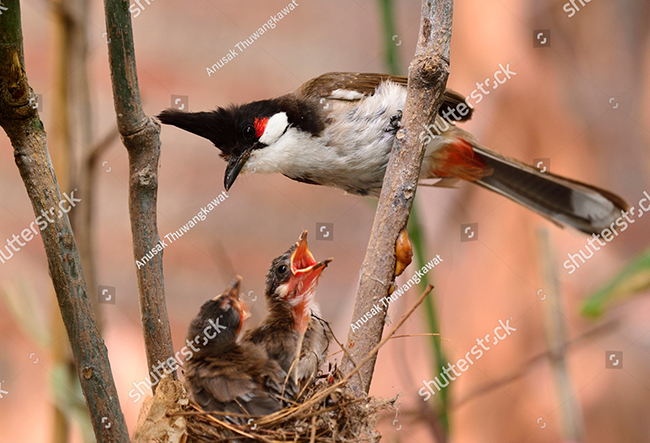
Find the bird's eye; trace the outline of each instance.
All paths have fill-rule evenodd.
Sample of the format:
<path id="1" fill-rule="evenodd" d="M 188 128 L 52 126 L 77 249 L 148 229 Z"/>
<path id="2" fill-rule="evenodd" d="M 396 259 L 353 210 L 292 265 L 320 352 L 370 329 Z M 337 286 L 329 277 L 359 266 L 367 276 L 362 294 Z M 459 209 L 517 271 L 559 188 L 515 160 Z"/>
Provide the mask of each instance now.
<path id="1" fill-rule="evenodd" d="M 288 271 L 288 267 L 286 265 L 282 264 L 278 266 L 277 269 L 278 274 L 283 275 Z"/>
<path id="2" fill-rule="evenodd" d="M 249 139 L 255 138 L 256 134 L 256 131 L 254 126 L 249 124 L 243 128 L 243 134 L 244 138 Z"/>

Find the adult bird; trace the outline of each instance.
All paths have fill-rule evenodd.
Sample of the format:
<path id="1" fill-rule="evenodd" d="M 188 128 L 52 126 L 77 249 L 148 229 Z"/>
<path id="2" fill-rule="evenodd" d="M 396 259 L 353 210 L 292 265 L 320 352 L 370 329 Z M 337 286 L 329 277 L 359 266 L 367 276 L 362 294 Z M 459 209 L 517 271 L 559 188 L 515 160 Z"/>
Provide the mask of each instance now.
<path id="1" fill-rule="evenodd" d="M 390 154 L 400 123 L 407 92 L 407 77 L 380 74 L 333 72 L 311 79 L 294 91 L 280 97 L 203 112 L 189 113 L 167 108 L 158 117 L 162 123 L 176 126 L 212 141 L 227 162 L 224 184 L 227 191 L 242 172 L 280 173 L 296 181 L 339 188 L 351 194 L 379 196 Z M 457 127 L 454 123 L 468 120 L 473 113 L 464 96 L 448 89 L 433 128 L 423 128 L 419 138 L 427 145 L 419 179 L 442 178 L 437 185 L 448 186 L 458 180 L 465 180 L 500 194 L 534 211 L 561 226 L 570 226 L 586 233 L 598 233 L 612 224 L 629 207 L 624 200 L 611 192 L 548 172 L 542 172 L 531 166 L 481 146 L 471 134 Z"/>

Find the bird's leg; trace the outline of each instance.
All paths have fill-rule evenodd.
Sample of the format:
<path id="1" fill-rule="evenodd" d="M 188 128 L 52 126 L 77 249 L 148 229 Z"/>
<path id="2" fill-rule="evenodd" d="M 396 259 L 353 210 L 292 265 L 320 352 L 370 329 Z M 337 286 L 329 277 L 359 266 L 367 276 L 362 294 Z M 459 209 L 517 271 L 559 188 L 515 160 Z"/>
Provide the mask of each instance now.
<path id="1" fill-rule="evenodd" d="M 390 120 L 389 125 L 385 130 L 387 132 L 397 132 L 401 126 L 402 112 L 402 110 L 398 110 L 397 113 L 392 116 L 391 116 Z"/>
<path id="2" fill-rule="evenodd" d="M 411 241 L 408 235 L 407 229 L 403 228 L 399 235 L 397 239 L 396 246 L 396 260 L 395 277 L 401 275 L 408 265 L 412 262 L 413 250 Z"/>

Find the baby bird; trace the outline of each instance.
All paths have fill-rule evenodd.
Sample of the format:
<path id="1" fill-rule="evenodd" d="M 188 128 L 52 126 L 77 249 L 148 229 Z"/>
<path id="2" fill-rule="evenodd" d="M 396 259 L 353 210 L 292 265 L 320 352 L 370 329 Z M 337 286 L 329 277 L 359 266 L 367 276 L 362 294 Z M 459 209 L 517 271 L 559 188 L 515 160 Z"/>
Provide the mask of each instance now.
<path id="1" fill-rule="evenodd" d="M 307 231 L 304 231 L 297 242 L 282 255 L 273 260 L 267 276 L 265 298 L 269 314 L 258 327 L 246 333 L 244 340 L 261 346 L 267 353 L 269 357 L 277 361 L 283 370 L 293 375 L 299 386 L 303 387 L 313 381 L 320 365 L 326 356 L 331 338 L 331 334 L 325 321 L 320 318 L 319 308 L 314 299 L 315 290 L 321 273 L 332 259 L 316 262 L 307 246 Z"/>
<path id="2" fill-rule="evenodd" d="M 199 349 L 187 363 L 185 373 L 185 385 L 191 399 L 207 411 L 219 411 L 234 414 L 226 419 L 235 424 L 245 424 L 249 415 L 259 416 L 268 415 L 281 409 L 293 399 L 297 392 L 297 387 L 278 362 L 269 358 L 264 348 L 250 341 L 237 342 L 244 321 L 247 315 L 239 298 L 239 289 L 241 277 L 237 276 L 223 293 L 203 304 L 198 315 L 192 322 L 188 330 L 187 338 L 198 343 Z M 196 339 L 203 336 L 203 340 Z"/>

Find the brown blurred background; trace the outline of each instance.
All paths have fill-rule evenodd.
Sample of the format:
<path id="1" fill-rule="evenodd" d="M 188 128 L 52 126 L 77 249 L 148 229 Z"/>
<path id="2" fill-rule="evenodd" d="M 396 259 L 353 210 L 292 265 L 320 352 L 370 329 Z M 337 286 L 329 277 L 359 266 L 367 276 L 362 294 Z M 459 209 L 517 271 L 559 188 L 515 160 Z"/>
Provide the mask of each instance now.
<path id="1" fill-rule="evenodd" d="M 464 126 L 489 147 L 526 162 L 549 157 L 551 171 L 616 191 L 634 206 L 650 186 L 648 147 L 649 2 L 642 0 L 593 0 L 569 18 L 562 1 L 509 0 L 455 1 L 449 87 L 468 94 L 507 62 L 517 74 L 477 104 L 473 120 Z M 570 276 L 561 266 L 568 252 L 574 254 L 586 243 L 585 235 L 558 228 L 506 199 L 464 183 L 456 190 L 420 187 L 416 200 L 427 240 L 424 255 L 427 261 L 439 254 L 444 262 L 427 276 L 433 284 L 446 357 L 453 363 L 504 319 L 518 330 L 487 353 L 451 385 L 451 442 L 564 442 L 562 422 L 567 399 L 562 400 L 548 358 L 525 367 L 527 360 L 547 351 L 545 313 L 548 302 L 536 293 L 543 285 L 538 228 L 548 228 L 560 278 L 562 308 L 569 338 L 577 337 L 600 324 L 579 316 L 580 302 L 650 244 L 650 217 L 642 218 Z M 211 77 L 205 71 L 289 3 L 285 0 L 167 2 L 155 0 L 133 20 L 139 81 L 145 110 L 150 116 L 171 105 L 171 95 L 188 95 L 190 111 L 280 95 L 327 71 L 387 72 L 382 16 L 376 0 L 298 1 L 298 7 Z M 346 340 L 358 276 L 373 219 L 373 202 L 333 190 L 301 184 L 279 176 L 254 175 L 239 179 L 224 202 L 188 233 L 164 250 L 165 287 L 175 349 L 182 347 L 187 325 L 203 301 L 219 293 L 236 273 L 242 275 L 244 291 L 254 297 L 252 325 L 264 315 L 262 296 L 266 272 L 271 260 L 292 245 L 303 228 L 310 230 L 310 248 L 317 259 L 335 257 L 320 282 L 317 299 L 340 341 Z M 51 360 L 52 349 L 68 343 L 65 335 L 54 336 L 49 325 L 56 305 L 41 239 L 33 239 L 0 269 L 0 384 L 6 393 L 0 401 L 0 442 L 52 442 L 53 404 L 59 381 Z M 604 320 L 620 319 L 619 327 L 570 347 L 566 352 L 571 397 L 584 422 L 584 442 L 650 442 L 650 343 L 650 300 L 642 295 L 610 310 Z M 115 380 L 130 433 L 143 401 L 134 404 L 127 394 L 146 374 L 127 201 L 128 186 L 126 150 L 117 139 L 101 156 L 95 199 L 97 285 L 116 287 L 116 304 L 98 305 Z M 179 228 L 222 191 L 224 163 L 208 141 L 170 127 L 163 127 L 158 214 L 160 237 Z M 378 425 L 385 441 L 434 442 L 417 391 L 434 375 L 429 337 L 394 339 L 380 352 L 371 394 L 388 398 L 401 392 L 399 417 L 387 414 Z M 55 88 L 52 8 L 48 2 L 31 0 L 22 3 L 26 67 L 30 85 L 43 98 L 40 116 L 49 134 L 56 119 L 51 105 Z M 101 2 L 95 1 L 91 8 L 89 60 L 95 139 L 105 136 L 115 125 Z M 35 219 L 12 155 L 12 149 L 4 131 L 0 136 L 0 246 Z M 401 71 L 406 74 L 419 28 L 420 1 L 400 0 L 394 7 Z M 390 316 L 395 322 L 419 295 L 414 288 L 391 307 Z M 428 331 L 421 309 L 404 325 L 404 335 Z M 478 242 L 460 242 L 460 224 L 479 223 Z M 623 370 L 605 368 L 605 351 L 624 351 Z M 316 241 L 316 222 L 334 223 L 333 241 Z M 550 47 L 534 48 L 535 30 L 550 30 Z M 20 319 L 9 299 L 34 301 Z M 70 442 L 84 442 L 80 425 L 72 424 Z M 83 149 L 80 133 L 71 135 L 76 149 Z M 521 373 L 512 383 L 499 384 L 499 379 Z M 487 393 L 476 395 L 475 390 L 496 383 Z M 83 188 L 74 197 L 89 198 Z"/>

